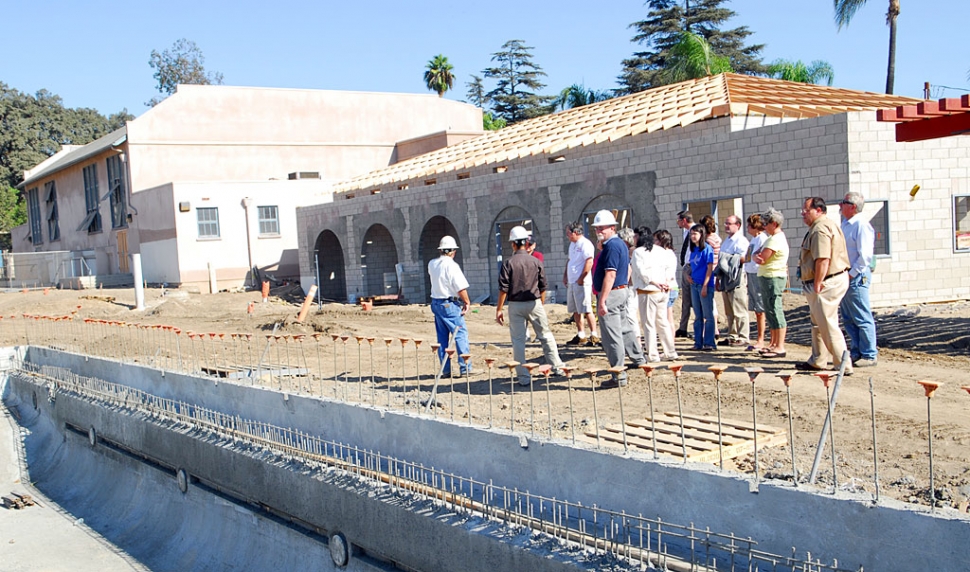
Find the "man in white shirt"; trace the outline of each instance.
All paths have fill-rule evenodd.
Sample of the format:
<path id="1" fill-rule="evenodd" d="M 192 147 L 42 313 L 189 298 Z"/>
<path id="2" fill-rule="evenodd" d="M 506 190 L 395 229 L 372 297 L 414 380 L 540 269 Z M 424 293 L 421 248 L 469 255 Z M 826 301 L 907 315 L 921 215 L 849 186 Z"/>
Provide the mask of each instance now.
<path id="1" fill-rule="evenodd" d="M 726 217 L 724 224 L 727 238 L 722 242 L 720 249 L 720 256 L 734 255 L 738 256 L 738 269 L 740 281 L 733 289 L 721 291 L 728 327 L 728 332 L 726 345 L 735 346 L 747 346 L 749 342 L 750 328 L 748 309 L 747 276 L 743 268 L 743 261 L 748 249 L 749 241 L 744 235 L 741 218 L 735 215 Z"/>
<path id="2" fill-rule="evenodd" d="M 458 246 L 454 238 L 446 235 L 439 242 L 439 257 L 429 262 L 428 269 L 431 280 L 431 307 L 435 320 L 439 360 L 445 360 L 445 350 L 450 344 L 450 336 L 454 336 L 461 376 L 466 376 L 472 374 L 471 365 L 460 356 L 470 353 L 467 328 L 464 317 L 470 305 L 467 289 L 469 285 L 460 268 L 454 259 Z M 450 361 L 444 364 L 443 376 L 451 376 Z"/>
<path id="3" fill-rule="evenodd" d="M 566 345 L 598 345 L 600 341 L 598 336 L 592 311 L 592 283 L 591 270 L 593 263 L 594 247 L 591 241 L 584 236 L 584 226 L 577 221 L 566 226 L 565 232 L 570 243 L 568 253 L 568 259 L 562 282 L 567 288 L 567 310 L 573 314 L 578 333 L 572 339 L 568 341 Z M 589 339 L 584 328 L 584 319 L 589 328 Z"/>
<path id="4" fill-rule="evenodd" d="M 871 265 L 874 255 L 875 232 L 870 223 L 861 213 L 864 206 L 864 198 L 859 192 L 848 192 L 840 204 L 842 219 L 841 227 L 844 235 L 850 263 L 848 291 L 840 303 L 840 309 L 844 326 L 850 338 L 849 350 L 852 363 L 857 367 L 868 367 L 877 365 L 876 327 L 870 304 Z"/>

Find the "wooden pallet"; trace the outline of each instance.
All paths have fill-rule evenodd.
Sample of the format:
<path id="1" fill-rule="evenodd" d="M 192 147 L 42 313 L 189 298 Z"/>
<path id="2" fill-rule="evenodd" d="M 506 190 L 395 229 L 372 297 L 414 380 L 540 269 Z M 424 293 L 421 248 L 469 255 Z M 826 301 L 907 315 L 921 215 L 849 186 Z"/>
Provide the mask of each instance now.
<path id="1" fill-rule="evenodd" d="M 2 501 L 5 508 L 10 509 L 15 509 L 20 510 L 36 504 L 30 495 L 11 492 L 9 496 L 3 496 Z"/>
<path id="2" fill-rule="evenodd" d="M 666 412 L 656 416 L 654 423 L 656 435 L 656 449 L 659 453 L 683 459 L 685 445 L 688 461 L 719 463 L 721 456 L 718 443 L 717 417 L 685 414 L 683 418 L 684 438 L 682 447 L 680 416 L 672 412 Z M 724 459 L 730 459 L 754 452 L 754 432 L 752 423 L 721 418 L 721 447 Z M 649 417 L 642 420 L 626 421 L 626 440 L 629 447 L 646 452 L 654 452 L 654 442 L 651 421 Z M 758 448 L 788 444 L 786 431 L 769 425 L 759 424 L 757 432 Z M 600 440 L 612 445 L 623 444 L 623 433 L 619 423 L 601 428 L 599 434 Z M 596 432 L 587 430 L 584 435 L 595 440 Z"/>

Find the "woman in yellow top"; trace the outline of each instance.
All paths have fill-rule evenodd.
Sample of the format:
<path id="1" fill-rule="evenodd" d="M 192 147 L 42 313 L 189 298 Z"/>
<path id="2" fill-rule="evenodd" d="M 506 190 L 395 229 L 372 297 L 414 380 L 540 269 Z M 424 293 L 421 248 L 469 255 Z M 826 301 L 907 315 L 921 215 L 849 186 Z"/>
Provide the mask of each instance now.
<path id="1" fill-rule="evenodd" d="M 789 249 L 788 240 L 781 228 L 784 222 L 784 215 L 771 207 L 762 216 L 764 230 L 768 237 L 760 251 L 754 253 L 754 259 L 758 266 L 757 276 L 761 286 L 766 318 L 770 332 L 770 344 L 760 350 L 763 358 L 782 358 L 786 356 L 785 339 L 787 328 L 783 309 L 782 296 L 787 281 Z"/>

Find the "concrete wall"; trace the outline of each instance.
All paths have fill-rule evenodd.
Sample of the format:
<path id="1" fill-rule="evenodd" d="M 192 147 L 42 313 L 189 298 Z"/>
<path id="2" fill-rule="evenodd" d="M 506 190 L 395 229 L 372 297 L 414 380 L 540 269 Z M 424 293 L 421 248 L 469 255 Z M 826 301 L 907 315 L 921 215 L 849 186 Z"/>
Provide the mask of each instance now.
<path id="1" fill-rule="evenodd" d="M 737 476 L 718 474 L 708 465 L 689 466 L 652 460 L 646 454 L 610 455 L 556 441 L 530 439 L 498 430 L 488 430 L 321 399 L 284 395 L 276 391 L 214 383 L 209 379 L 172 374 L 162 377 L 159 371 L 31 347 L 27 358 L 32 362 L 71 368 L 75 372 L 131 385 L 156 395 L 179 398 L 206 407 L 299 430 L 484 481 L 537 494 L 644 515 L 755 539 L 760 550 L 789 555 L 792 546 L 826 560 L 837 558 L 842 567 L 878 570 L 955 570 L 964 568 L 970 519 L 948 510 L 935 513 L 889 500 L 873 507 L 868 496 L 841 494 L 836 496 L 809 488 L 793 489 L 786 483 L 764 482 L 755 494 L 749 491 L 750 482 Z M 913 542 L 915 537 L 933 542 Z"/>
<path id="2" fill-rule="evenodd" d="M 880 258 L 871 295 L 874 306 L 970 297 L 970 251 L 953 254 L 952 196 L 970 188 L 970 178 L 961 160 L 970 154 L 970 139 L 957 137 L 935 142 L 900 144 L 892 140 L 893 125 L 875 122 L 874 113 L 855 113 L 784 122 L 755 118 L 722 118 L 673 129 L 565 151 L 558 162 L 543 154 L 472 168 L 467 179 L 457 180 L 454 171 L 437 176 L 435 186 L 424 186 L 423 181 L 394 181 L 378 188 L 336 194 L 333 203 L 298 210 L 301 276 L 310 276 L 309 246 L 328 228 L 342 238 L 348 293 L 362 288 L 359 238 L 376 221 L 394 221 L 388 227 L 396 243 L 406 245 L 400 256 L 406 267 L 405 292 L 422 293 L 415 238 L 431 216 L 446 216 L 456 227 L 472 294 L 495 292 L 493 226 L 502 211 L 510 209 L 534 219 L 550 277 L 561 276 L 567 245 L 559 228 L 589 208 L 631 208 L 633 223 L 676 230 L 676 214 L 685 204 L 741 197 L 742 216 L 774 207 L 786 216 L 784 229 L 793 252 L 789 267 L 793 277 L 804 227 L 799 214 L 804 197 L 820 196 L 834 203 L 852 189 L 874 199 L 889 200 L 891 245 L 890 255 Z M 928 289 L 921 271 L 944 259 L 952 275 Z M 917 181 L 925 186 L 915 201 L 910 201 L 909 190 Z M 492 172 L 499 166 L 509 169 L 504 172 Z"/>

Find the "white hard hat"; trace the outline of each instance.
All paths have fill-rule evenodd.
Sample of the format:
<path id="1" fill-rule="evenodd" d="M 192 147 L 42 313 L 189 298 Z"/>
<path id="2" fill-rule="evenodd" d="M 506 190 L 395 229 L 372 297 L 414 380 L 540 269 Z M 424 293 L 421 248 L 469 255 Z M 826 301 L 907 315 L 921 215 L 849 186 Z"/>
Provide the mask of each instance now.
<path id="1" fill-rule="evenodd" d="M 511 229 L 509 239 L 512 242 L 529 239 L 530 234 L 524 227 L 520 226 L 516 226 Z"/>
<path id="2" fill-rule="evenodd" d="M 454 238 L 446 235 L 441 239 L 439 243 L 438 250 L 455 250 L 459 248 Z"/>
<path id="3" fill-rule="evenodd" d="M 595 216 L 592 226 L 597 227 L 613 226 L 617 225 L 616 219 L 612 212 L 607 210 L 600 210 Z"/>

